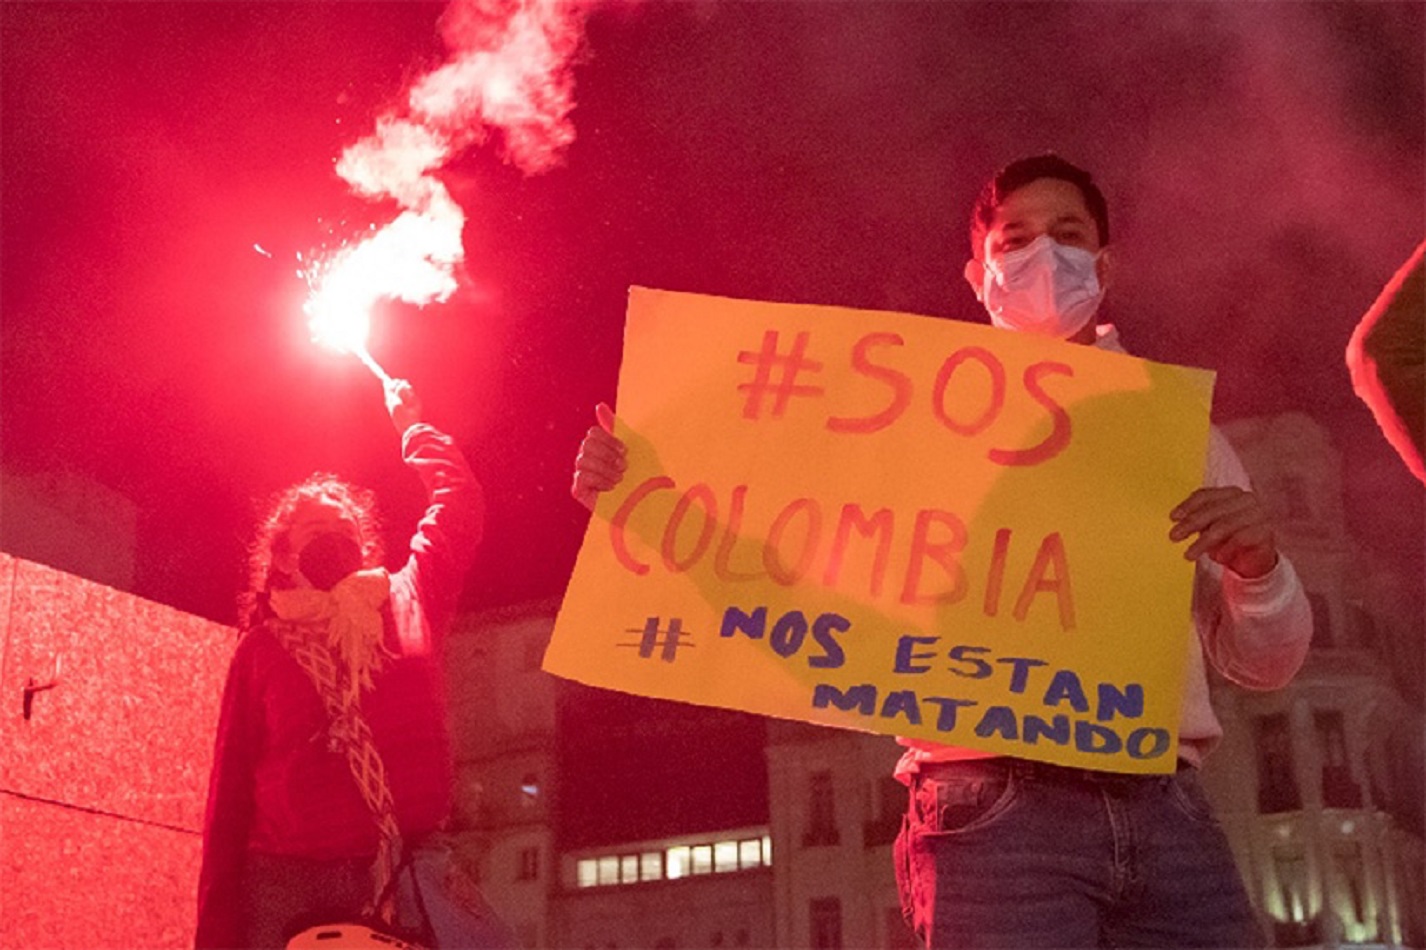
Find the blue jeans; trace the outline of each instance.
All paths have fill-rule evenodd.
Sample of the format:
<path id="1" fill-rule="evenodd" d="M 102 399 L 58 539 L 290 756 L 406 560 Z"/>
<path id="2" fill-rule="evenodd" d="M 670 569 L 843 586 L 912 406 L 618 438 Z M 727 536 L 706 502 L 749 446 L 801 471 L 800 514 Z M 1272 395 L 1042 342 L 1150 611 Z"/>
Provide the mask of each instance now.
<path id="1" fill-rule="evenodd" d="M 906 818 L 896 844 L 898 885 L 906 918 L 930 950 L 1010 948 L 1198 947 L 1211 948 L 1263 947 L 1263 940 L 1222 830 L 1214 818 L 1194 770 L 1186 767 L 1169 776 L 1124 776 L 1003 758 L 926 765 L 913 779 Z"/>

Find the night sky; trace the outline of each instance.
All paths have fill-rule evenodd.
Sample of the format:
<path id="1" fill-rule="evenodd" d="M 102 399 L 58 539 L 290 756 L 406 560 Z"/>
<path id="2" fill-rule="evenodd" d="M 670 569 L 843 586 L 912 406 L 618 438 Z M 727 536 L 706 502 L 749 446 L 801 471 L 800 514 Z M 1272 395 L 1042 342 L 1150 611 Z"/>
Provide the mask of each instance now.
<path id="1" fill-rule="evenodd" d="M 491 528 L 467 596 L 473 608 L 561 593 L 587 517 L 568 495 L 572 458 L 597 400 L 614 398 L 626 287 L 634 284 L 731 296 L 899 310 L 970 320 L 984 319 L 959 274 L 968 253 L 963 224 L 980 183 L 1003 162 L 1049 149 L 1093 170 L 1108 194 L 1120 277 L 1105 307 L 1136 354 L 1219 370 L 1217 419 L 1299 409 L 1325 425 L 1347 459 L 1348 519 L 1369 547 L 1420 577 L 1423 497 L 1350 392 L 1341 354 L 1354 323 L 1426 230 L 1426 5 L 1412 3 L 747 3 L 693 1 L 610 5 L 592 13 L 576 75 L 575 139 L 559 169 L 529 177 L 501 161 L 497 137 L 457 158 L 441 175 L 466 212 L 464 285 L 447 304 L 379 308 L 370 349 L 393 374 L 413 380 L 432 420 L 457 435 L 490 493 Z M 417 482 L 403 470 L 375 380 L 357 363 L 308 342 L 295 257 L 390 220 L 395 209 L 354 198 L 333 172 L 333 159 L 445 54 L 436 27 L 440 3 L 1 3 L 3 207 L 2 463 L 9 472 L 79 471 L 123 493 L 139 507 L 137 594 L 231 623 L 249 522 L 262 498 L 318 468 L 378 489 L 397 545 L 423 504 Z"/>

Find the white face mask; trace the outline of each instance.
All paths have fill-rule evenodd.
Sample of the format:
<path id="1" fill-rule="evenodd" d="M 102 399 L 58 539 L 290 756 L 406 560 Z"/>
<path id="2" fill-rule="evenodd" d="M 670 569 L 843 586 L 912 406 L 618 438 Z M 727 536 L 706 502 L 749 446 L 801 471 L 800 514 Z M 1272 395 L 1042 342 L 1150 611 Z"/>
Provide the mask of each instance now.
<path id="1" fill-rule="evenodd" d="M 1023 247 L 1004 254 L 997 260 L 987 257 L 984 263 L 982 300 L 994 325 L 1006 329 L 1066 339 L 1078 332 L 1095 314 L 1104 295 L 1095 267 L 1098 254 L 1057 243 L 1047 235 L 1042 235 Z"/>

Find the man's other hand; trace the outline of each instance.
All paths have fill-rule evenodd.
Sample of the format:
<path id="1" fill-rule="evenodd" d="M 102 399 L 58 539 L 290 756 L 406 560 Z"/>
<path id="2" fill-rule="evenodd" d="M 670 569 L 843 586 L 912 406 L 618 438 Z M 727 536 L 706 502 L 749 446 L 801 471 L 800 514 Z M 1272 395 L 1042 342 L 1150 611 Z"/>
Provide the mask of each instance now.
<path id="1" fill-rule="evenodd" d="M 384 386 L 385 405 L 398 434 L 403 436 L 409 427 L 422 421 L 422 408 L 421 403 L 410 383 L 403 379 L 394 379 Z"/>
<path id="2" fill-rule="evenodd" d="M 1264 576 L 1276 566 L 1278 557 L 1274 534 L 1266 513 L 1254 493 L 1234 487 L 1198 489 L 1169 514 L 1175 523 L 1168 536 L 1175 542 L 1197 535 L 1184 552 L 1184 557 L 1192 561 L 1204 555 L 1244 578 Z"/>
<path id="3" fill-rule="evenodd" d="M 595 410 L 597 425 L 590 427 L 581 443 L 575 462 L 572 495 L 581 504 L 593 512 L 598 493 L 612 489 L 621 481 L 627 465 L 625 444 L 612 433 L 614 417 L 612 409 L 606 403 L 599 403 Z"/>

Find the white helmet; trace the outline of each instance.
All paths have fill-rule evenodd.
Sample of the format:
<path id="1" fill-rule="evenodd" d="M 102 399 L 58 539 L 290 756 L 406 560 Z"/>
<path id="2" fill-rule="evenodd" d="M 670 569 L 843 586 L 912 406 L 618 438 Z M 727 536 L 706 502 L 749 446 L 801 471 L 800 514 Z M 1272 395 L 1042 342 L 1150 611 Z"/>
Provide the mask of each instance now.
<path id="1" fill-rule="evenodd" d="M 424 950 L 420 946 L 390 935 L 382 933 L 364 925 L 351 923 L 343 923 L 311 927 L 293 936 L 286 944 L 287 950 Z"/>

